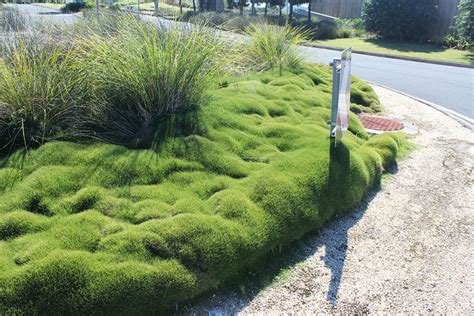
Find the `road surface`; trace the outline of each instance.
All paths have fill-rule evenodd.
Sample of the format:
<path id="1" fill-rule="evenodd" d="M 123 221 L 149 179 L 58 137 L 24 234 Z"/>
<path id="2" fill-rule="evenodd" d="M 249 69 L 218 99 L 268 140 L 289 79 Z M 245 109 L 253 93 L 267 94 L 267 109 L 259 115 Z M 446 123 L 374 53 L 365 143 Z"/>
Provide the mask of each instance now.
<path id="1" fill-rule="evenodd" d="M 358 54 L 352 54 L 352 69 L 354 75 L 374 83 L 385 86 L 428 101 L 434 103 L 472 119 L 474 118 L 474 69 L 440 65 Z M 32 5 L 16 5 L 20 12 L 34 16 L 49 17 L 71 23 L 76 17 L 75 15 L 59 14 L 57 10 L 43 8 Z M 308 47 L 300 47 L 308 61 L 327 64 L 340 55 L 337 51 Z"/>
<path id="2" fill-rule="evenodd" d="M 369 81 L 395 89 L 408 94 L 431 102 L 440 105 L 470 118 L 474 118 L 474 69 L 440 65 L 364 55 L 360 54 L 352 54 L 352 70 L 355 75 Z M 302 47 L 307 59 L 312 62 L 324 63 L 328 63 L 341 54 L 337 51 L 308 47 Z"/>

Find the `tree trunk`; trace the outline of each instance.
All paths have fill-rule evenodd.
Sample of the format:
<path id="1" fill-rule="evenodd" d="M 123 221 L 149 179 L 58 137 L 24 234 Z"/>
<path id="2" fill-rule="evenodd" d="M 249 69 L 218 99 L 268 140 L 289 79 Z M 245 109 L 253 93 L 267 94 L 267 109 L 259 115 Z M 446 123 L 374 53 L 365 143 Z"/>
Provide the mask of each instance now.
<path id="1" fill-rule="evenodd" d="M 290 3 L 289 18 L 288 17 L 289 22 L 292 22 L 293 20 L 293 5 L 294 4 Z"/>
<path id="2" fill-rule="evenodd" d="M 308 7 L 308 25 L 312 24 L 311 23 L 311 15 L 312 17 L 311 12 L 312 4 L 312 0 L 309 0 Z"/>
<path id="3" fill-rule="evenodd" d="M 265 2 L 264 13 L 265 18 L 267 15 L 268 1 L 268 0 Z"/>
<path id="4" fill-rule="evenodd" d="M 96 0 L 96 13 L 99 13 L 99 0 Z"/>
<path id="5" fill-rule="evenodd" d="M 243 15 L 243 4 L 240 2 L 243 0 L 240 0 L 239 3 L 239 12 L 242 17 Z"/>
<path id="6" fill-rule="evenodd" d="M 154 0 L 154 12 L 155 16 L 157 16 L 159 11 L 159 0 Z"/>
<path id="7" fill-rule="evenodd" d="M 251 15 L 256 15 L 255 2 L 252 0 L 251 5 Z"/>
<path id="8" fill-rule="evenodd" d="M 282 6 L 280 3 L 279 8 L 279 17 L 281 20 L 282 16 Z"/>
<path id="9" fill-rule="evenodd" d="M 179 0 L 179 4 L 180 14 L 182 15 L 183 14 L 182 1 L 183 0 Z"/>
<path id="10" fill-rule="evenodd" d="M 196 2 L 195 1 L 197 0 L 193 0 L 192 2 L 194 15 L 195 13 L 196 15 Z"/>

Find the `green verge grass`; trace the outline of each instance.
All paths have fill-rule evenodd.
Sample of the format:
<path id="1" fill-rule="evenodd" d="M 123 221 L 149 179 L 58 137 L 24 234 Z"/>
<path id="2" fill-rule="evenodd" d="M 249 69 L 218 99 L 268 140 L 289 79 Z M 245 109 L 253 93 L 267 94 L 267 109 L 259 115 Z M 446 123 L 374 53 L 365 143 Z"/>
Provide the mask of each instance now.
<path id="1" fill-rule="evenodd" d="M 0 174 L 0 314 L 138 314 L 168 311 L 197 296 L 237 278 L 253 266 L 263 264 L 259 260 L 267 254 L 300 238 L 305 234 L 320 227 L 334 215 L 349 210 L 361 200 L 366 192 L 379 182 L 384 169 L 394 163 L 399 150 L 406 145 L 402 134 L 387 134 L 369 137 L 355 115 L 351 114 L 351 128 L 337 147 L 331 146 L 327 122 L 330 115 L 331 72 L 327 66 L 303 65 L 299 70 L 285 71 L 281 77 L 277 71 L 223 79 L 210 91 L 210 101 L 196 114 L 199 124 L 191 134 L 161 138 L 152 149 L 132 149 L 96 141 L 84 142 L 51 141 L 34 150 L 16 152 L 1 159 Z M 360 110 L 380 111 L 376 96 L 368 85 L 355 79 L 353 101 Z"/>
<path id="2" fill-rule="evenodd" d="M 340 38 L 338 39 L 313 41 L 313 43 L 324 46 L 345 49 L 343 48 L 351 47 L 355 50 L 366 52 L 380 53 L 397 56 L 421 58 L 425 59 L 448 62 L 467 64 L 474 64 L 474 54 L 468 50 L 459 50 L 451 48 L 443 48 L 443 47 L 431 44 L 413 43 L 402 43 L 378 39 L 350 38 Z"/>
<path id="3" fill-rule="evenodd" d="M 62 3 L 52 3 L 46 2 L 44 3 L 33 3 L 33 5 L 50 9 L 54 9 L 59 10 L 66 4 Z"/>

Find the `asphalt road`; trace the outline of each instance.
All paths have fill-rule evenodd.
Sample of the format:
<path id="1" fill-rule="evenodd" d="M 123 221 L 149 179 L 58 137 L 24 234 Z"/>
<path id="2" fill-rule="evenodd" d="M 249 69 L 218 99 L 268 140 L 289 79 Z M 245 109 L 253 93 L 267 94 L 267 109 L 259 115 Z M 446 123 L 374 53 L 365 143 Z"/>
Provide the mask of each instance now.
<path id="1" fill-rule="evenodd" d="M 395 89 L 408 94 L 431 102 L 440 105 L 470 118 L 474 118 L 474 69 L 440 65 L 387 58 L 371 56 L 359 54 L 352 54 L 352 70 L 353 74 L 369 81 Z M 308 61 L 328 64 L 334 58 L 336 58 L 341 54 L 336 51 L 307 47 L 302 47 Z"/>
<path id="2" fill-rule="evenodd" d="M 436 104 L 472 119 L 474 118 L 474 69 L 440 65 L 357 54 L 352 54 L 352 68 L 353 74 L 371 82 L 389 87 Z M 41 16 L 72 23 L 77 16 L 73 15 L 59 14 L 58 10 L 47 9 L 31 5 L 17 5 L 20 12 L 36 17 Z M 308 61 L 327 64 L 340 55 L 337 51 L 308 47 L 300 47 Z"/>

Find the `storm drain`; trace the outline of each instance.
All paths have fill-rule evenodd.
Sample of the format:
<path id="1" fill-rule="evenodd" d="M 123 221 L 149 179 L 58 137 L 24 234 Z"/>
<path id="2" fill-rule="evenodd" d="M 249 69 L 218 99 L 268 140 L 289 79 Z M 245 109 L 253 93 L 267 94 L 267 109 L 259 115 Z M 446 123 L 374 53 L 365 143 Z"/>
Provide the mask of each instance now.
<path id="1" fill-rule="evenodd" d="M 391 119 L 377 116 L 361 115 L 359 118 L 363 125 L 367 130 L 371 130 L 383 132 L 388 131 L 395 131 L 402 130 L 404 126 L 401 122 Z"/>

